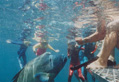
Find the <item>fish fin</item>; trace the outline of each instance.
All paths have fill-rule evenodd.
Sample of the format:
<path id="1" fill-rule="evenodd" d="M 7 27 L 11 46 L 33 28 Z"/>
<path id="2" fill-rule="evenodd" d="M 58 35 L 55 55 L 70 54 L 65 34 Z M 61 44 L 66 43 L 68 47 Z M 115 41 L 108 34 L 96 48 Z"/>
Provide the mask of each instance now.
<path id="1" fill-rule="evenodd" d="M 37 78 L 42 82 L 48 82 L 49 78 L 49 73 L 40 72 L 40 73 L 35 74 L 35 76 L 33 77 Z"/>
<path id="2" fill-rule="evenodd" d="M 19 75 L 23 69 L 22 69 L 12 78 L 12 82 L 17 82 L 17 80 L 19 76 Z"/>

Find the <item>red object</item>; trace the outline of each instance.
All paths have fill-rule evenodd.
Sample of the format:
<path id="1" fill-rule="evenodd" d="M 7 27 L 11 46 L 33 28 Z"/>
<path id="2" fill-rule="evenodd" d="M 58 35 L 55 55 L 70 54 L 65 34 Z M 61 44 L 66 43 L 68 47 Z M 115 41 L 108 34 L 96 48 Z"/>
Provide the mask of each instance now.
<path id="1" fill-rule="evenodd" d="M 97 47 L 97 46 L 96 44 L 95 49 L 90 53 L 92 54 L 96 51 Z"/>
<path id="2" fill-rule="evenodd" d="M 71 79 L 74 71 L 70 69 L 71 67 L 75 66 L 80 65 L 79 54 L 79 49 L 74 48 L 72 49 L 68 49 L 68 54 L 66 55 L 71 56 L 70 66 L 69 69 L 69 73 L 68 82 L 71 82 Z M 78 73 L 78 77 L 84 81 L 85 79 L 83 75 L 82 74 L 81 69 L 80 67 L 77 71 Z M 85 48 L 80 48 L 83 49 Z"/>
<path id="3" fill-rule="evenodd" d="M 38 56 L 39 56 L 46 52 L 46 49 L 44 48 L 38 48 L 36 54 Z"/>
<path id="4" fill-rule="evenodd" d="M 84 81 L 85 79 L 83 75 L 82 76 L 81 68 L 79 68 L 78 70 L 77 68 L 78 76 L 79 78 Z M 68 82 L 71 82 L 71 78 L 72 76 L 74 71 L 70 69 L 69 70 L 69 75 Z M 70 68 L 73 67 L 72 63 L 71 65 L 70 63 Z M 79 64 L 80 66 L 80 63 Z"/>

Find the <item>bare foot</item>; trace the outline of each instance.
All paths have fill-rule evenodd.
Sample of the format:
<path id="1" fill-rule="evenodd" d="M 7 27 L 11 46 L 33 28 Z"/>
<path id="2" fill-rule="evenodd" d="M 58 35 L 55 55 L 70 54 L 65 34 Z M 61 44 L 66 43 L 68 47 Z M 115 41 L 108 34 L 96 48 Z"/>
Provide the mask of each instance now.
<path id="1" fill-rule="evenodd" d="M 119 63 L 118 65 L 114 66 L 115 69 L 119 69 Z"/>
<path id="2" fill-rule="evenodd" d="M 97 59 L 97 60 L 93 62 L 86 67 L 88 69 L 99 69 L 107 67 L 107 62 L 102 61 L 101 59 Z"/>

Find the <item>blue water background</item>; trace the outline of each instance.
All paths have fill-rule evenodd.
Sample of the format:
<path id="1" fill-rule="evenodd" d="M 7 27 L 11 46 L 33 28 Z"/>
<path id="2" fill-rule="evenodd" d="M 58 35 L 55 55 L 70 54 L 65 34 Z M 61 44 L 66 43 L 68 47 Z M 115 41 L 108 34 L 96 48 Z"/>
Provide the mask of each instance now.
<path id="1" fill-rule="evenodd" d="M 18 38 L 20 33 L 22 29 L 26 27 L 23 22 L 24 19 L 31 18 L 29 17 L 33 15 L 31 14 L 27 14 L 32 12 L 30 11 L 25 14 L 27 16 L 22 16 L 23 14 L 23 12 L 19 10 L 18 11 L 18 7 L 22 5 L 23 3 L 23 1 L 21 0 L 0 0 L 0 82 L 10 82 L 10 81 L 15 74 L 20 70 L 19 64 L 17 59 L 18 55 L 17 56 L 17 51 L 19 48 L 19 46 L 18 45 L 8 44 L 6 42 L 7 39 L 11 39 L 14 40 Z M 62 39 L 63 38 L 63 40 L 59 41 L 55 41 L 49 43 L 56 49 L 59 49 L 60 51 L 61 52 L 57 54 L 61 54 L 67 55 L 67 41 L 64 37 L 66 34 L 65 32 L 63 37 L 63 34 L 59 37 Z M 55 79 L 55 82 L 66 82 L 68 81 L 69 65 L 69 60 L 68 60 L 65 66 L 61 72 L 58 75 Z M 36 57 L 32 50 L 32 47 L 29 47 L 26 53 L 27 55 L 27 60 L 29 61 Z M 66 15 L 67 17 L 63 19 L 63 16 L 62 19 L 68 21 L 68 19 L 67 18 L 73 15 L 72 11 L 71 13 L 70 10 L 71 9 L 67 10 L 70 13 L 67 13 Z M 65 27 L 69 27 L 61 24 L 56 24 L 55 26 L 60 26 L 62 30 L 62 31 L 66 31 Z M 64 1 L 63 0 L 55 0 L 51 2 L 57 2 L 60 4 L 58 5 L 54 3 L 54 5 L 56 5 L 61 8 L 62 5 L 59 3 Z M 119 52 L 116 48 L 116 57 L 117 63 L 119 58 L 118 54 Z M 61 10 L 60 8 L 56 13 L 62 14 L 63 12 L 62 8 Z M 72 82 L 78 82 L 76 78 L 73 75 Z M 57 53 L 55 53 L 51 51 L 54 55 L 55 54 Z M 60 21 L 57 22 L 63 22 L 62 20 Z M 54 31 L 53 33 L 55 34 L 56 32 Z M 54 20 L 58 20 L 58 17 L 57 19 Z M 51 3 L 50 0 L 49 3 Z M 67 16 L 68 14 L 70 15 L 68 16 Z M 90 79 L 90 78 L 91 77 L 87 78 Z M 59 27 L 55 27 L 57 28 Z M 49 49 L 48 51 L 50 51 Z"/>

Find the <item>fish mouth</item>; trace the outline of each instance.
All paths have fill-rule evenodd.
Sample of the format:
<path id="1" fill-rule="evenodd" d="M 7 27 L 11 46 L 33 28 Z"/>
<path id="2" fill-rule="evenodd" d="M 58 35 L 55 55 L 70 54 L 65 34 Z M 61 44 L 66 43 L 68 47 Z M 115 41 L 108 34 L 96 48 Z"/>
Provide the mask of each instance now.
<path id="1" fill-rule="evenodd" d="M 67 57 L 66 56 L 63 60 L 63 62 L 66 62 L 67 61 Z"/>
<path id="2" fill-rule="evenodd" d="M 66 56 L 62 54 L 62 57 L 61 57 L 64 64 L 67 60 L 67 57 Z"/>

